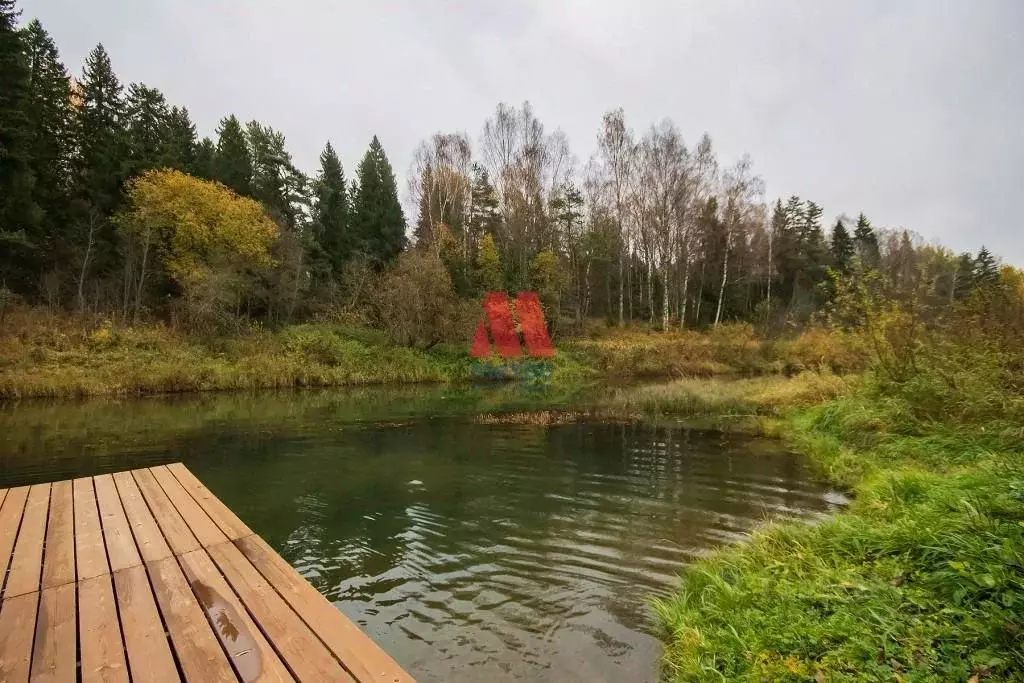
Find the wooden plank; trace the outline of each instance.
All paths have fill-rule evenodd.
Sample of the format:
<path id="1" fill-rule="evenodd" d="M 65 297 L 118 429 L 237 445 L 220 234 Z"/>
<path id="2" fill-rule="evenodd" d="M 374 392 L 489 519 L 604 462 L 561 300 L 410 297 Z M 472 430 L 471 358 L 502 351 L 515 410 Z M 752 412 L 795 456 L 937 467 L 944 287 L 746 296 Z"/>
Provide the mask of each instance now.
<path id="1" fill-rule="evenodd" d="M 5 598 L 18 596 L 39 591 L 42 568 L 43 549 L 49 504 L 50 483 L 34 485 L 30 488 L 14 553 L 4 593 Z"/>
<path id="2" fill-rule="evenodd" d="M 81 683 L 102 682 L 126 682 L 130 679 L 124 656 L 121 633 L 111 581 L 109 574 L 105 574 L 78 581 L 79 617 L 79 639 L 81 650 Z"/>
<path id="3" fill-rule="evenodd" d="M 201 549 L 181 556 L 178 561 L 194 593 L 234 667 L 243 681 L 264 683 L 277 682 L 293 682 L 293 678 L 251 618 L 235 594 L 225 581 L 205 550 Z"/>
<path id="4" fill-rule="evenodd" d="M 360 682 L 389 683 L 412 683 L 414 679 L 368 636 L 327 600 L 259 536 L 253 535 L 234 542 L 241 552 L 301 617 L 305 623 L 312 627 L 327 646 L 345 665 Z"/>
<path id="5" fill-rule="evenodd" d="M 31 593 L 4 600 L 0 612 L 0 681 L 7 683 L 22 683 L 29 680 L 33 637 L 39 593 Z"/>
<path id="6" fill-rule="evenodd" d="M 153 595 L 146 569 L 140 565 L 118 571 L 113 574 L 115 589 L 132 683 L 160 683 L 180 680 L 164 628 Z"/>
<path id="7" fill-rule="evenodd" d="M 74 518 L 74 525 L 77 575 L 80 582 L 85 579 L 89 579 L 109 573 L 100 520 L 96 503 L 92 478 L 81 478 L 73 480 Z"/>
<path id="8" fill-rule="evenodd" d="M 176 558 L 171 557 L 147 565 L 152 585 L 186 681 L 192 682 L 207 681 L 233 682 L 237 680 L 233 671 L 190 587 L 178 565 Z"/>
<path id="9" fill-rule="evenodd" d="M 33 683 L 75 683 L 77 675 L 76 618 L 76 587 L 74 583 L 67 583 L 54 587 L 46 588 L 42 591 L 36 624 L 32 663 L 31 679 Z"/>
<path id="10" fill-rule="evenodd" d="M 113 479 L 109 474 L 93 477 L 96 496 L 111 572 L 127 568 L 141 565 L 141 560 L 132 536 L 131 530 L 120 501 Z"/>
<path id="11" fill-rule="evenodd" d="M 149 468 L 164 491 L 195 536 L 198 542 L 204 547 L 225 542 L 229 540 L 213 521 L 182 486 L 171 472 L 163 466 Z"/>
<path id="12" fill-rule="evenodd" d="M 10 489 L 0 508 L 0 587 L 2 587 L 3 577 L 6 573 L 11 559 L 29 490 L 28 486 Z"/>
<path id="13" fill-rule="evenodd" d="M 152 474 L 148 469 L 139 469 L 132 472 L 140 490 L 170 547 L 174 554 L 178 555 L 198 549 L 200 545 L 181 516 L 177 511 Z"/>
<path id="14" fill-rule="evenodd" d="M 193 474 L 180 462 L 167 465 L 168 469 L 229 539 L 233 540 L 254 534 L 249 528 Z"/>
<path id="15" fill-rule="evenodd" d="M 50 509 L 46 535 L 42 587 L 47 589 L 75 582 L 74 526 L 73 507 L 73 488 L 70 479 L 52 484 L 50 496 Z"/>
<path id="16" fill-rule="evenodd" d="M 172 554 L 135 481 L 130 472 L 117 472 L 113 477 L 116 487 L 134 536 L 139 551 L 143 560 L 147 563 L 170 557 Z"/>
<path id="17" fill-rule="evenodd" d="M 249 611 L 258 622 L 275 649 L 300 681 L 314 682 L 323 681 L 354 681 L 307 626 L 233 544 L 226 543 L 206 549 Z"/>

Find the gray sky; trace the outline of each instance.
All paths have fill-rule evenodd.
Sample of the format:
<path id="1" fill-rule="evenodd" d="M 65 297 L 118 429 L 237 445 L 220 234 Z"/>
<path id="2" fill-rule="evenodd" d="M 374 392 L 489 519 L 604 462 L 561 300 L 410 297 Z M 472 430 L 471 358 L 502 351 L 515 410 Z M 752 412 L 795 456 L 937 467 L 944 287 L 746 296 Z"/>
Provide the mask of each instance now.
<path id="1" fill-rule="evenodd" d="M 579 0 L 21 0 L 24 21 L 37 16 L 52 34 L 70 71 L 79 76 L 84 56 L 97 41 L 104 43 L 123 82 L 141 81 L 161 89 L 172 103 L 187 105 L 203 134 L 211 134 L 224 114 L 259 120 L 284 132 L 298 166 L 312 172 L 325 140 L 334 142 L 350 177 L 372 134 L 378 134 L 395 167 L 402 190 L 414 146 L 435 131 L 467 131 L 476 143 L 483 123 L 497 103 L 530 100 L 548 129 L 563 128 L 581 162 L 591 154 L 601 113 L 620 105 L 638 133 L 660 118 L 673 118 L 691 143 L 707 129 L 725 163 L 749 151 L 771 197 L 797 194 L 823 204 L 827 218 L 865 211 L 876 225 L 907 228 L 959 250 L 988 246 L 1008 261 L 1024 266 L 1024 228 L 1015 204 L 1024 183 L 1024 3 L 1020 0 L 775 0 L 631 1 Z"/>

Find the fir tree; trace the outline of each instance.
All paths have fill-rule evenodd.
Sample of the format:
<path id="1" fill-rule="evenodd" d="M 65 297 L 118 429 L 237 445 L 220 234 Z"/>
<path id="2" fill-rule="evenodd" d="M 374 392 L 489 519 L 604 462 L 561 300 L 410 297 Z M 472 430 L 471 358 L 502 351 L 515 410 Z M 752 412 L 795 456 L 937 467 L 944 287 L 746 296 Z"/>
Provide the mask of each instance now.
<path id="1" fill-rule="evenodd" d="M 139 175 L 147 170 L 166 165 L 170 112 L 163 94 L 157 88 L 152 88 L 140 83 L 134 83 L 129 86 L 126 102 L 128 149 L 128 159 L 127 176 Z"/>
<path id="2" fill-rule="evenodd" d="M 218 137 L 217 148 L 213 166 L 214 178 L 241 195 L 252 196 L 252 184 L 253 166 L 250 150 L 243 127 L 235 115 L 231 115 L 221 120 L 217 131 Z"/>
<path id="3" fill-rule="evenodd" d="M 335 276 L 339 276 L 351 252 L 351 236 L 349 232 L 349 207 L 345 177 L 341 161 L 329 141 L 320 156 L 320 170 L 315 183 L 313 216 L 319 244 Z"/>
<path id="4" fill-rule="evenodd" d="M 839 272 L 844 274 L 849 272 L 855 253 L 855 247 L 853 241 L 842 220 L 838 218 L 832 232 L 830 249 L 833 263 Z"/>
<path id="5" fill-rule="evenodd" d="M 0 0 L 0 249 L 5 254 L 0 267 L 0 278 L 6 279 L 15 276 L 14 270 L 21 271 L 19 261 L 23 256 L 22 249 L 32 248 L 40 213 L 33 196 L 33 177 L 31 165 L 31 127 L 28 114 L 30 103 L 30 73 L 25 54 L 25 46 L 16 25 L 20 12 L 15 9 L 13 0 Z M 18 272 L 16 277 L 21 278 L 26 273 Z"/>
<path id="6" fill-rule="evenodd" d="M 399 200 L 393 170 L 378 139 L 375 135 L 357 170 L 358 189 L 353 202 L 353 226 L 361 251 L 375 263 L 386 264 L 395 258 L 405 246 L 405 219 Z"/>
<path id="7" fill-rule="evenodd" d="M 197 151 L 196 128 L 186 108 L 173 106 L 167 117 L 162 143 L 161 166 L 174 168 L 186 172 L 190 172 L 195 168 Z"/>
<path id="8" fill-rule="evenodd" d="M 862 212 L 858 217 L 854 233 L 854 241 L 856 252 L 864 267 L 870 269 L 877 269 L 880 263 L 880 256 L 877 236 L 869 220 Z"/>

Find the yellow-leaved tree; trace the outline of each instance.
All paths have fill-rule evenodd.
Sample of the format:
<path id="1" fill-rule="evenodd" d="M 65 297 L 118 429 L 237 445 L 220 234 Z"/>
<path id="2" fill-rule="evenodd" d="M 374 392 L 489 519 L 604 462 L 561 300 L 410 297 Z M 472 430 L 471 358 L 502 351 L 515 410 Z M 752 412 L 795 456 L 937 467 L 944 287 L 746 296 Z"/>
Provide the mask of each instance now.
<path id="1" fill-rule="evenodd" d="M 132 181 L 128 189 L 126 206 L 117 217 L 117 225 L 126 242 L 125 313 L 131 304 L 136 319 L 142 306 L 147 281 L 158 268 L 180 291 L 190 323 L 195 323 L 239 306 L 253 278 L 259 271 L 274 266 L 270 251 L 278 236 L 278 228 L 258 202 L 238 195 L 220 183 L 206 181 L 171 169 L 150 170 Z"/>

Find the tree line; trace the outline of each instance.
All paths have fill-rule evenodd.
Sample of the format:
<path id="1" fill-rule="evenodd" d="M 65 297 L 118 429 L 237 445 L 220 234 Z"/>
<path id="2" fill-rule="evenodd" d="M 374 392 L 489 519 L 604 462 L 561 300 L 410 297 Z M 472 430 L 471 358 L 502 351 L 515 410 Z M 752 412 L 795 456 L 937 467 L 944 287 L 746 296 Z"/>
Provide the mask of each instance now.
<path id="1" fill-rule="evenodd" d="M 823 206 L 797 196 L 770 202 L 749 157 L 722 163 L 707 133 L 690 145 L 670 119 L 635 134 L 620 108 L 604 115 L 596 137 L 596 151 L 581 164 L 561 130 L 549 132 L 527 102 L 519 108 L 501 103 L 484 123 L 476 144 L 465 132 L 436 133 L 415 149 L 405 197 L 413 219 L 409 236 L 395 174 L 379 140 L 374 136 L 351 181 L 330 141 L 325 145 L 316 174 L 307 175 L 295 166 L 282 133 L 263 123 L 224 116 L 213 137 L 200 137 L 186 107 L 169 104 L 161 91 L 138 82 L 123 87 L 102 44 L 90 51 L 79 79 L 71 78 L 52 39 L 37 20 L 20 27 L 14 0 L 0 2 L 0 292 L 57 308 L 160 317 L 180 313 L 283 322 L 370 305 L 384 322 L 410 317 L 409 300 L 447 324 L 459 317 L 445 308 L 492 290 L 537 290 L 554 325 L 581 325 L 590 317 L 621 325 L 640 320 L 660 329 L 714 326 L 726 321 L 745 321 L 776 330 L 809 321 L 834 298 L 836 280 L 864 270 L 882 274 L 892 283 L 927 289 L 932 301 L 952 303 L 999 277 L 999 264 L 987 250 L 958 256 L 907 231 L 876 228 L 865 215 L 840 215 L 826 229 Z M 401 300 L 381 298 L 381 289 L 403 293 Z"/>

